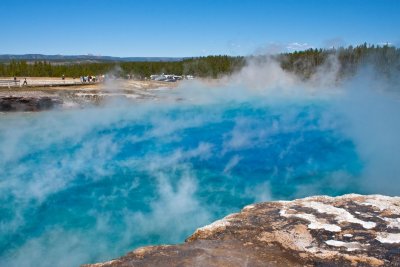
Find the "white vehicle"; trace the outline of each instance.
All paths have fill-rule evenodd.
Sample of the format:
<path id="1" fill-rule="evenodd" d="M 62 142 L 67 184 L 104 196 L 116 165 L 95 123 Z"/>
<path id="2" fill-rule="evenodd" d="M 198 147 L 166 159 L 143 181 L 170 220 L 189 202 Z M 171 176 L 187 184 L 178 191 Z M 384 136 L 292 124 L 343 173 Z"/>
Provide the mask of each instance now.
<path id="1" fill-rule="evenodd" d="M 176 82 L 178 80 L 182 80 L 182 76 L 180 76 L 172 74 L 162 74 L 160 75 L 151 75 L 150 78 L 152 80 L 159 81 Z"/>
<path id="2" fill-rule="evenodd" d="M 160 81 L 165 81 L 167 79 L 164 74 L 160 75 L 151 75 L 150 78 L 151 80 Z"/>

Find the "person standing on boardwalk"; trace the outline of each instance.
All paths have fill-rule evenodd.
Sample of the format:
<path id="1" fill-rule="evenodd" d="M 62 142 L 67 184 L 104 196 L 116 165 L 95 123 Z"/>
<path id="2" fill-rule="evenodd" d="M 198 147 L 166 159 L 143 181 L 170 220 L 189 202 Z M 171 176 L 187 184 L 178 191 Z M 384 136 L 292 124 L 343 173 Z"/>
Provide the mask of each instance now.
<path id="1" fill-rule="evenodd" d="M 27 80 L 28 79 L 24 78 L 23 86 L 27 86 L 28 85 Z"/>

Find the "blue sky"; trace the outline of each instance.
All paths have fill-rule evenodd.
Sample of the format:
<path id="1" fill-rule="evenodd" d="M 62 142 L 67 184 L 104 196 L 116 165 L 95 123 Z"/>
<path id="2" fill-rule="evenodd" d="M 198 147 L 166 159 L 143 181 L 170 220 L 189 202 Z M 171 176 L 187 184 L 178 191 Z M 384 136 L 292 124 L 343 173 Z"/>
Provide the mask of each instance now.
<path id="1" fill-rule="evenodd" d="M 324 47 L 365 43 L 376 44 L 389 42 L 396 46 L 400 45 L 400 0 L 233 0 L 150 0 L 144 1 L 126 0 L 0 0 L 1 20 L 0 54 L 19 54 L 32 53 L 55 54 L 87 54 L 121 56 L 198 56 L 212 54 L 246 55 L 254 53 L 288 51 L 314 47 Z"/>

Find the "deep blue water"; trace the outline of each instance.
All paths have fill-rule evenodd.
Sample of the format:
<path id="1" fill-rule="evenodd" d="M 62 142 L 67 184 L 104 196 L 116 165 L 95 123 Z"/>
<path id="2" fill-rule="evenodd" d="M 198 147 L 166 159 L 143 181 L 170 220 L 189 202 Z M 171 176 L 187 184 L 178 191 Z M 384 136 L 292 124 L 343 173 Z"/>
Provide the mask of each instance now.
<path id="1" fill-rule="evenodd" d="M 205 104 L 160 104 L 148 103 L 66 111 L 56 111 L 28 114 L 9 114 L 0 116 L 0 231 L 0 266 L 75 266 L 80 264 L 113 259 L 141 245 L 181 242 L 198 227 L 238 210 L 247 204 L 259 201 L 296 198 L 316 194 L 337 195 L 352 192 L 360 192 L 360 177 L 363 167 L 352 140 L 343 134 L 344 120 L 324 100 L 279 101 L 275 103 L 252 99 L 244 101 L 229 101 Z"/>

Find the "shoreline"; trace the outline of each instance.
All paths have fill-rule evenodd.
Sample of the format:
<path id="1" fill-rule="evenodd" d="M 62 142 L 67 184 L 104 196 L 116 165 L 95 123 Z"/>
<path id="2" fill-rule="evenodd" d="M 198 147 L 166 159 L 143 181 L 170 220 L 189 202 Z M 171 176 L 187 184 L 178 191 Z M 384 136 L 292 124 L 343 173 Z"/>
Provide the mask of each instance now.
<path id="1" fill-rule="evenodd" d="M 172 82 L 128 80 L 119 79 L 102 82 L 93 83 L 73 84 L 69 82 L 71 77 L 66 84 L 43 85 L 43 81 L 49 81 L 48 78 L 27 78 L 28 81 L 36 80 L 36 84 L 31 86 L 11 87 L 0 86 L 0 112 L 16 112 L 20 111 L 25 112 L 48 110 L 56 107 L 65 108 L 82 107 L 89 104 L 97 105 L 111 98 L 117 97 L 132 100 L 155 97 L 156 96 L 148 91 L 162 88 L 169 89 L 174 88 L 178 86 L 179 82 L 170 83 Z"/>

